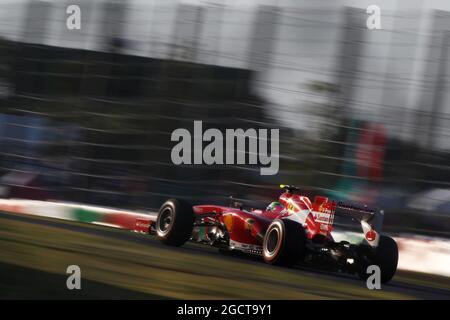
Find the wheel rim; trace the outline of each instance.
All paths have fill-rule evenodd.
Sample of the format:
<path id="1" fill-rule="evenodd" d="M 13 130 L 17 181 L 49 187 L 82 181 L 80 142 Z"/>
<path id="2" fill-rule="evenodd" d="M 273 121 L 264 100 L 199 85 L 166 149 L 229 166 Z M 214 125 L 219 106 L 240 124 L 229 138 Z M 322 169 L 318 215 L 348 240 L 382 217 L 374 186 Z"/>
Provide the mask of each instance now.
<path id="1" fill-rule="evenodd" d="M 264 253 L 266 257 L 270 258 L 274 257 L 277 253 L 279 249 L 280 245 L 280 230 L 276 227 L 272 228 L 268 232 L 264 249 Z"/>
<path id="2" fill-rule="evenodd" d="M 159 233 L 163 234 L 167 233 L 171 226 L 173 219 L 172 210 L 169 209 L 171 208 L 167 208 L 163 210 L 163 211 L 160 215 L 158 222 L 158 229 Z"/>

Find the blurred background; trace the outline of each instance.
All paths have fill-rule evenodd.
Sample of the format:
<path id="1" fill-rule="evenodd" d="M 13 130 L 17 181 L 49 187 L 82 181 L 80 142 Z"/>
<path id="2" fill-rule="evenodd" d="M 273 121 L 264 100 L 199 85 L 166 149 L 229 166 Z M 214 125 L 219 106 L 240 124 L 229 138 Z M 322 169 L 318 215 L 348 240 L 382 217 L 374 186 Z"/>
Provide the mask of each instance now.
<path id="1" fill-rule="evenodd" d="M 450 2 L 443 0 L 319 1 L 315 0 L 243 1 L 120 0 L 76 1 L 0 0 L 0 196 L 6 198 L 49 199 L 141 210 L 156 208 L 168 197 L 184 198 L 194 202 L 227 203 L 230 195 L 252 206 L 263 207 L 279 194 L 278 183 L 299 185 L 309 195 L 322 194 L 335 199 L 359 201 L 386 209 L 385 228 L 389 231 L 450 237 L 450 119 L 449 72 Z M 257 166 L 173 165 L 170 158 L 172 131 L 177 128 L 193 128 L 193 120 L 202 120 L 205 128 L 280 128 L 280 170 L 276 176 L 261 176 Z M 365 9 L 373 3 L 381 8 L 381 30 L 369 30 L 365 24 L 369 16 Z M 68 30 L 66 8 L 74 3 L 81 8 L 81 30 Z"/>

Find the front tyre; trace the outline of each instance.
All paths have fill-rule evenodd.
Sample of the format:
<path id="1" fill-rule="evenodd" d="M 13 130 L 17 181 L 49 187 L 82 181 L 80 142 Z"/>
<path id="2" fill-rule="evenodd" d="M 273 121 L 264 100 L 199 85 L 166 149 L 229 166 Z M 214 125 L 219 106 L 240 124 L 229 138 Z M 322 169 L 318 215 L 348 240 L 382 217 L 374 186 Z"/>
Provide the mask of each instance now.
<path id="1" fill-rule="evenodd" d="M 263 243 L 263 258 L 266 263 L 276 265 L 289 267 L 294 265 L 304 258 L 306 239 L 305 232 L 302 225 L 294 221 L 286 219 L 275 219 L 269 226 L 266 232 Z"/>
<path id="2" fill-rule="evenodd" d="M 158 214 L 155 226 L 157 238 L 165 244 L 173 246 L 180 246 L 190 239 L 193 229 L 194 215 L 192 206 L 186 202 L 175 199 L 168 199 L 161 207 Z"/>
<path id="3" fill-rule="evenodd" d="M 366 273 L 368 265 L 376 265 L 380 268 L 381 274 L 380 279 L 381 283 L 385 283 L 391 280 L 395 274 L 397 269 L 398 261 L 398 248 L 395 240 L 390 237 L 386 236 L 380 236 L 379 244 L 375 251 L 367 256 L 366 257 L 366 263 L 363 264 L 363 268 L 359 271 L 359 275 L 361 279 L 366 280 L 371 275 Z"/>

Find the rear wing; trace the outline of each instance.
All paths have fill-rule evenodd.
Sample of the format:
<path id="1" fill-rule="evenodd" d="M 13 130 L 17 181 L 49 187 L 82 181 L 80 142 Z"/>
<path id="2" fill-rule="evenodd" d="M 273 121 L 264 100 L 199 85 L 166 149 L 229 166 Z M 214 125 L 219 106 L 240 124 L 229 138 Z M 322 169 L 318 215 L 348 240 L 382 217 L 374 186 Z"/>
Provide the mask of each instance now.
<path id="1" fill-rule="evenodd" d="M 373 247 L 377 247 L 382 229 L 383 222 L 384 218 L 384 211 L 377 209 L 352 203 L 348 203 L 340 201 L 335 204 L 334 213 L 337 216 L 350 217 L 360 222 L 364 235 L 364 237 L 368 244 Z"/>

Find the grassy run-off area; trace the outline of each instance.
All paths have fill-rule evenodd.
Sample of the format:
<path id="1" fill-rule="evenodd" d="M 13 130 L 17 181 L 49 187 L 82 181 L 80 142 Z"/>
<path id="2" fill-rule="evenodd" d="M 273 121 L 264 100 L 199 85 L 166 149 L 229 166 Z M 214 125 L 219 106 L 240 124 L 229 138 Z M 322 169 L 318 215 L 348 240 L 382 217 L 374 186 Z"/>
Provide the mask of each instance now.
<path id="1" fill-rule="evenodd" d="M 409 299 L 418 297 L 399 290 L 368 290 L 363 282 L 343 277 L 338 277 L 302 270 L 297 270 L 268 266 L 260 261 L 226 256 L 219 253 L 215 249 L 189 243 L 183 248 L 173 248 L 164 246 L 151 236 L 99 226 L 68 222 L 53 223 L 50 219 L 37 218 L 13 219 L 8 215 L 1 214 L 0 219 L 0 298 L 57 298 L 150 299 L 154 298 L 197 299 L 347 299 Z M 67 290 L 66 285 L 66 268 L 70 265 L 79 265 L 82 273 L 82 290 Z M 432 281 L 434 286 L 441 286 L 443 290 L 450 289 L 449 285 L 439 279 L 426 280 L 403 273 L 395 277 L 405 282 L 418 281 L 418 285 L 424 285 Z"/>

